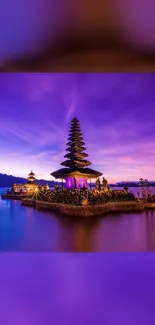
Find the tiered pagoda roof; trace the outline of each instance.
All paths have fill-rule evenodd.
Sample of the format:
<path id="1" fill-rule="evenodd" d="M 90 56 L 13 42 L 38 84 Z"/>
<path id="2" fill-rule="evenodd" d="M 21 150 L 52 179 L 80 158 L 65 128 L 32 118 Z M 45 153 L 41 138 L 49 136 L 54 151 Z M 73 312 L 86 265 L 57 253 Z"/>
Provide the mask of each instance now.
<path id="1" fill-rule="evenodd" d="M 51 173 L 51 175 L 55 177 L 56 179 L 60 178 L 63 179 L 63 178 L 79 176 L 90 178 L 96 178 L 102 175 L 103 174 L 99 172 L 90 168 L 87 167 L 91 165 L 91 162 L 86 159 L 89 155 L 84 151 L 86 151 L 85 144 L 82 134 L 78 119 L 74 118 L 71 122 L 68 139 L 66 151 L 67 151 L 67 154 L 65 154 L 64 158 L 68 158 L 66 160 L 61 163 L 61 165 L 65 167 Z"/>
<path id="2" fill-rule="evenodd" d="M 35 177 L 35 173 L 34 175 L 33 171 L 31 171 L 28 176 L 27 180 L 29 180 L 27 181 L 31 183 L 35 182 L 36 178 Z"/>

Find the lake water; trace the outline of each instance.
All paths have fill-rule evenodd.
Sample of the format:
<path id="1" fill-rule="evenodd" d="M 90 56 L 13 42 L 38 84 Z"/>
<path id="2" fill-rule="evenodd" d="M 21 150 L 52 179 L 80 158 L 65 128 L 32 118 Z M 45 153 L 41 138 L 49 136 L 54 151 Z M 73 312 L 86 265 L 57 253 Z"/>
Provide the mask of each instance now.
<path id="1" fill-rule="evenodd" d="M 2 200 L 0 198 L 0 251 L 7 251 L 52 252 L 88 252 L 117 251 L 123 252 L 134 251 L 155 251 L 155 211 L 148 211 L 136 213 L 117 213 L 109 214 L 102 218 L 73 220 L 70 218 L 60 217 L 54 213 L 38 211 L 32 208 L 21 206 L 20 201 Z M 135 188 L 129 188 L 136 194 L 139 189 Z M 1 187 L 0 192 L 1 194 L 7 190 Z M 155 188 L 152 188 L 152 192 L 155 193 Z"/>

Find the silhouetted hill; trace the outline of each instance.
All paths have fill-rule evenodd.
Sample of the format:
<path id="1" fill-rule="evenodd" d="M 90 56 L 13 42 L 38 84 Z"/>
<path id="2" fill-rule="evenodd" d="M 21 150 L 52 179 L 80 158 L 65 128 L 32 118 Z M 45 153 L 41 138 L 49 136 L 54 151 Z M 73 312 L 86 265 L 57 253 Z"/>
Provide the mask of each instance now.
<path id="1" fill-rule="evenodd" d="M 27 182 L 27 179 L 25 178 L 18 177 L 10 175 L 5 174 L 1 174 L 0 172 L 0 187 L 10 187 L 15 183 L 19 184 L 23 184 Z M 35 181 L 42 185 L 43 185 L 48 183 L 50 187 L 52 187 L 58 184 L 61 184 L 58 182 L 43 180 L 37 180 Z"/>
<path id="2" fill-rule="evenodd" d="M 10 175 L 0 173 L 0 187 L 10 187 L 15 183 L 19 184 L 23 184 L 27 182 L 27 179 L 25 178 L 18 177 Z M 109 184 L 109 186 L 113 187 L 122 187 L 126 186 L 131 187 L 137 187 L 139 186 L 139 182 L 134 182 L 122 181 L 124 182 L 119 182 L 115 184 Z M 38 184 L 44 185 L 48 183 L 50 187 L 54 187 L 56 185 L 61 185 L 61 182 L 50 181 L 44 180 L 40 179 L 42 180 L 36 180 Z M 155 181 L 149 181 L 149 182 L 151 186 L 155 186 Z M 92 183 L 92 188 L 95 187 L 95 183 Z"/>

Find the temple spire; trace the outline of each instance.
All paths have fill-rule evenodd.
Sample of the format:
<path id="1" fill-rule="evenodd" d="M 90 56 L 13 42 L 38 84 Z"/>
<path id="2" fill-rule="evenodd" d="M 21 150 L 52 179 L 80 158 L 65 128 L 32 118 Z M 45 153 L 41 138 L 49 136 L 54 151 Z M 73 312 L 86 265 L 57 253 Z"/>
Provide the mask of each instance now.
<path id="1" fill-rule="evenodd" d="M 61 165 L 65 166 L 65 167 L 51 173 L 51 175 L 55 177 L 57 179 L 65 179 L 66 183 L 65 184 L 65 188 L 76 188 L 88 187 L 87 180 L 90 179 L 96 179 L 96 178 L 101 176 L 103 174 L 86 166 L 92 165 L 91 164 L 91 162 L 86 159 L 89 156 L 86 152 L 85 144 L 79 122 L 77 118 L 75 117 L 71 122 L 70 126 L 68 139 L 67 146 L 66 150 L 67 152 L 64 157 L 64 158 L 68 158 L 66 160 L 61 163 Z"/>
<path id="2" fill-rule="evenodd" d="M 32 183 L 36 180 L 35 175 L 33 172 L 34 171 L 31 171 L 28 176 L 27 180 Z"/>
<path id="3" fill-rule="evenodd" d="M 68 141 L 67 143 L 67 147 L 66 151 L 69 152 L 63 157 L 68 159 L 64 161 L 60 164 L 63 165 L 63 166 L 75 169 L 80 168 L 80 169 L 87 166 L 91 165 L 91 162 L 85 159 L 88 155 L 88 154 L 84 152 L 86 151 L 85 144 L 82 134 L 78 119 L 75 117 L 76 118 L 72 119 L 69 131 Z"/>

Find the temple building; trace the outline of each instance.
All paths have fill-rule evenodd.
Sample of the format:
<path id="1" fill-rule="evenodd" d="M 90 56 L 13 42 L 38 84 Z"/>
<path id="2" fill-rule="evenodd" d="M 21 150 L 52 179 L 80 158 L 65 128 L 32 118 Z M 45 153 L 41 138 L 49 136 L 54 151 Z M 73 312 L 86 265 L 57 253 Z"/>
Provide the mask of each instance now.
<path id="1" fill-rule="evenodd" d="M 28 176 L 27 181 L 27 183 L 23 184 L 13 184 L 12 187 L 12 192 L 16 193 L 21 192 L 30 192 L 30 193 L 38 190 L 38 183 L 37 185 L 35 181 L 36 181 L 35 175 L 32 170 Z"/>
<path id="2" fill-rule="evenodd" d="M 38 184 L 36 182 L 35 173 L 34 175 L 33 171 L 31 171 L 28 176 L 27 181 L 27 183 L 23 186 L 26 187 L 26 191 L 29 192 L 33 192 L 38 190 Z"/>
<path id="3" fill-rule="evenodd" d="M 11 192 L 14 193 L 29 194 L 27 195 L 32 194 L 38 191 L 48 191 L 49 189 L 49 185 L 47 184 L 43 185 L 36 183 L 36 179 L 35 175 L 32 170 L 27 177 L 27 182 L 24 184 L 14 184 L 13 183 Z"/>
<path id="4" fill-rule="evenodd" d="M 99 172 L 88 167 L 89 166 L 91 165 L 91 162 L 87 160 L 88 154 L 86 153 L 85 142 L 84 142 L 81 130 L 78 119 L 74 118 L 71 122 L 68 139 L 66 151 L 67 151 L 67 154 L 63 157 L 67 159 L 60 164 L 65 167 L 51 173 L 51 175 L 57 179 L 61 179 L 63 185 L 63 180 L 65 180 L 65 187 L 68 189 L 79 189 L 84 187 L 88 187 L 88 180 L 95 179 L 96 179 L 103 174 Z"/>

